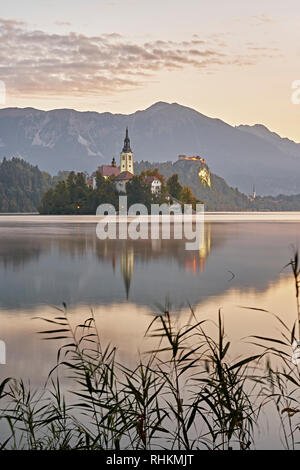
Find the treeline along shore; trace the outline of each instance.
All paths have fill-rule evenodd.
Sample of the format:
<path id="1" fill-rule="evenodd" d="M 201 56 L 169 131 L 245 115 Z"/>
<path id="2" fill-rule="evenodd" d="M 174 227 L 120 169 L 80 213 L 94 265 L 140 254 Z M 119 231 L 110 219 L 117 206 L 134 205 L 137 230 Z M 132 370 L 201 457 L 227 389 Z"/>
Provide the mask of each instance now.
<path id="1" fill-rule="evenodd" d="M 136 176 L 125 185 L 129 204 L 136 203 L 144 203 L 147 207 L 154 203 L 172 202 L 173 198 L 182 203 L 194 205 L 198 202 L 203 202 L 206 211 L 300 211 L 300 194 L 293 195 L 259 196 L 253 197 L 242 193 L 236 188 L 232 188 L 220 177 L 211 173 L 211 187 L 202 184 L 198 174 L 199 162 L 178 161 L 152 164 L 151 162 L 135 162 Z M 19 158 L 8 159 L 4 158 L 0 164 L 0 213 L 31 213 L 38 212 L 42 214 L 95 214 L 99 203 L 110 203 L 117 207 L 119 194 L 116 190 L 113 181 L 113 177 L 105 179 L 97 173 L 97 187 L 93 188 L 86 184 L 86 177 L 84 173 L 60 172 L 54 176 L 47 173 Z M 154 196 L 144 181 L 145 176 L 155 175 L 162 180 L 162 188 L 160 194 Z"/>

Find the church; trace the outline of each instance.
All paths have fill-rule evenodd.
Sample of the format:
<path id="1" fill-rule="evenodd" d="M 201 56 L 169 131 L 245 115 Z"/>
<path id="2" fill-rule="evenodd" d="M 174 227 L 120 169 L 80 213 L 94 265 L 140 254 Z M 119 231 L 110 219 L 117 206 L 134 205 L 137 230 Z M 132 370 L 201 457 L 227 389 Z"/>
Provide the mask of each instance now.
<path id="1" fill-rule="evenodd" d="M 112 159 L 111 165 L 103 165 L 99 166 L 96 172 L 93 173 L 91 179 L 87 182 L 92 185 L 93 189 L 96 189 L 96 175 L 97 171 L 106 179 L 107 178 L 113 176 L 116 186 L 117 192 L 126 192 L 126 183 L 133 177 L 134 173 L 134 155 L 131 149 L 129 135 L 127 126 L 124 142 L 124 146 L 120 154 L 120 165 L 121 166 L 117 167 L 115 158 Z"/>

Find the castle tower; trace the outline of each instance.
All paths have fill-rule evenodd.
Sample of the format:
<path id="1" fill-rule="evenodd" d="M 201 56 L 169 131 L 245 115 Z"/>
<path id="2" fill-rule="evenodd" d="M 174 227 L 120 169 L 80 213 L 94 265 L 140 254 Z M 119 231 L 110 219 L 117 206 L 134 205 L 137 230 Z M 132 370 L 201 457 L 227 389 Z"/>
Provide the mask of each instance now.
<path id="1" fill-rule="evenodd" d="M 126 127 L 126 135 L 124 141 L 124 146 L 122 151 L 120 155 L 120 172 L 128 171 L 129 172 L 133 174 L 134 174 L 133 159 L 133 153 L 130 146 L 130 140 L 128 134 L 128 127 Z"/>

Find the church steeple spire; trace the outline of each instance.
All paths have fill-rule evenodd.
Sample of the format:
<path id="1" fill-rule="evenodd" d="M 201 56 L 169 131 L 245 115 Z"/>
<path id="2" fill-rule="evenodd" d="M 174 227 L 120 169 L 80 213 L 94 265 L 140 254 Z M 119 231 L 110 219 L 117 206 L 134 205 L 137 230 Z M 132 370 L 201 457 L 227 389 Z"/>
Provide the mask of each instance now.
<path id="1" fill-rule="evenodd" d="M 126 135 L 125 135 L 123 151 L 125 153 L 132 153 L 132 151 L 130 147 L 130 140 L 128 132 L 128 127 L 126 127 Z"/>
<path id="2" fill-rule="evenodd" d="M 124 146 L 122 151 L 120 155 L 120 171 L 122 172 L 126 171 L 131 173 L 134 174 L 133 161 L 133 154 L 130 145 L 130 140 L 128 131 L 128 127 L 126 127 L 126 132 L 124 142 Z"/>

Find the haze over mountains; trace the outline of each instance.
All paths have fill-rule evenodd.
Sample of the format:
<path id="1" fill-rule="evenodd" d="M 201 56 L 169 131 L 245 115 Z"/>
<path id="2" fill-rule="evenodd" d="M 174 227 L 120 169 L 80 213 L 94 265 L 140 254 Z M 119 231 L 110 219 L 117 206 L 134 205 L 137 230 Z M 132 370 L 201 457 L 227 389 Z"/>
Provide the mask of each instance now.
<path id="1" fill-rule="evenodd" d="M 269 195 L 300 193 L 300 145 L 288 139 L 282 138 L 261 125 L 232 127 L 219 119 L 210 118 L 194 110 L 175 103 L 171 104 L 159 102 L 144 110 L 129 115 L 89 112 L 79 112 L 67 109 L 48 111 L 42 111 L 31 108 L 9 108 L 0 110 L 0 157 L 21 156 L 31 163 L 36 164 L 43 170 L 56 174 L 59 170 L 92 171 L 100 164 L 110 162 L 114 155 L 118 161 L 123 142 L 125 127 L 128 126 L 132 147 L 136 161 L 147 160 L 153 162 L 176 161 L 178 154 L 199 155 L 204 157 L 212 172 L 224 178 L 232 186 L 246 193 L 251 192 L 254 183 L 258 194 Z"/>

